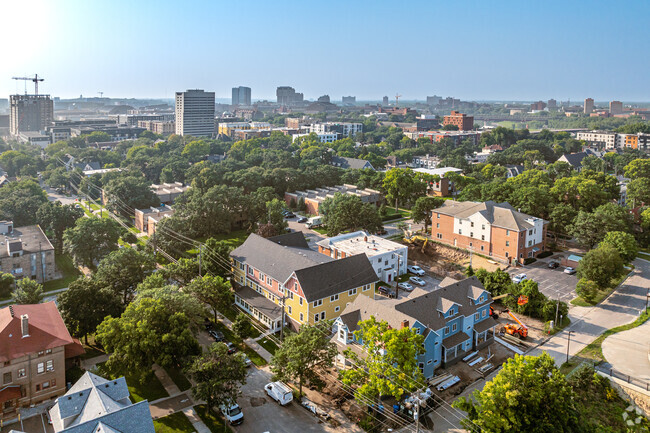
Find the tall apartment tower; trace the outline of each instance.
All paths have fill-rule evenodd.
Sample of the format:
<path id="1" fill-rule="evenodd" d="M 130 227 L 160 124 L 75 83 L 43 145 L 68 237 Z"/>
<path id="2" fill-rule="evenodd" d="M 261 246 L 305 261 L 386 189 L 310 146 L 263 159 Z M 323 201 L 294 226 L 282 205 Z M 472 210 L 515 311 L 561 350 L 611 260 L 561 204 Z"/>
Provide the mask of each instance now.
<path id="1" fill-rule="evenodd" d="M 591 98 L 586 98 L 584 101 L 584 114 L 589 114 L 593 112 L 594 108 L 594 100 Z"/>
<path id="2" fill-rule="evenodd" d="M 236 105 L 251 106 L 251 88 L 247 87 L 240 86 L 232 88 L 232 98 L 231 105 Z"/>
<path id="3" fill-rule="evenodd" d="M 49 95 L 10 95 L 10 134 L 17 135 L 22 132 L 31 131 L 40 131 L 45 130 L 53 120 L 53 102 Z"/>
<path id="4" fill-rule="evenodd" d="M 622 114 L 623 112 L 623 105 L 621 101 L 611 101 L 609 104 L 609 111 L 611 115 Z"/>
<path id="5" fill-rule="evenodd" d="M 281 105 L 291 105 L 297 103 L 303 102 L 304 98 L 303 93 L 297 93 L 293 87 L 287 86 L 279 86 L 276 90 L 277 103 Z"/>
<path id="6" fill-rule="evenodd" d="M 389 104 L 389 100 L 388 96 L 384 96 L 382 100 L 382 105 L 384 106 L 388 106 Z"/>
<path id="7" fill-rule="evenodd" d="M 198 89 L 195 89 L 184 92 L 176 92 L 175 99 L 176 135 L 190 135 L 198 137 L 212 137 L 215 129 L 215 93 Z"/>

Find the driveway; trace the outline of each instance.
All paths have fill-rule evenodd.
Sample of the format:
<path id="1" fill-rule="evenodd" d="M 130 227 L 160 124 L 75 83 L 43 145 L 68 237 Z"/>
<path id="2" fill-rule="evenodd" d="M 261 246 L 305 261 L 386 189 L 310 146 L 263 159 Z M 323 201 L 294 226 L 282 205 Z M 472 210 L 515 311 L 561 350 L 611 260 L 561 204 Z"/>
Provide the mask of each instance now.
<path id="1" fill-rule="evenodd" d="M 650 342 L 650 320 L 639 327 L 612 335 L 604 340 L 602 344 L 602 351 L 605 358 L 612 368 L 622 373 L 646 382 L 650 382 L 650 362 L 649 358 Z"/>
<path id="2" fill-rule="evenodd" d="M 554 300 L 559 299 L 567 303 L 578 295 L 575 291 L 578 279 L 576 274 L 571 275 L 565 274 L 563 265 L 553 269 L 548 269 L 548 262 L 542 261 L 538 261 L 522 268 L 510 268 L 507 272 L 512 276 L 522 273 L 526 274 L 528 278 L 537 282 L 540 292 Z"/>
<path id="3" fill-rule="evenodd" d="M 650 261 L 636 259 L 633 263 L 636 268 L 623 284 L 604 301 L 594 307 L 575 307 L 570 310 L 569 315 L 572 323 L 564 330 L 552 337 L 544 344 L 530 352 L 531 355 L 538 355 L 542 352 L 546 352 L 554 358 L 558 366 L 566 361 L 567 345 L 568 341 L 567 332 L 573 331 L 570 342 L 569 353 L 571 357 L 576 354 L 606 330 L 634 321 L 645 308 L 647 291 L 650 286 Z M 646 336 L 644 341 L 648 341 Z"/>

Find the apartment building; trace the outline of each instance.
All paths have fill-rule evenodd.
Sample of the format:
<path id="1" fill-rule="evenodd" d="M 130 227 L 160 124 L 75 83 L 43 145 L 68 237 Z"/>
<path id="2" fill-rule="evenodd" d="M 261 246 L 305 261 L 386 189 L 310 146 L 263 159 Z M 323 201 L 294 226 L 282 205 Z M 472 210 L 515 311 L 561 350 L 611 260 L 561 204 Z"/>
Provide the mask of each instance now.
<path id="1" fill-rule="evenodd" d="M 591 98 L 586 98 L 584 101 L 583 110 L 584 114 L 589 114 L 593 112 L 594 110 L 594 100 Z"/>
<path id="2" fill-rule="evenodd" d="M 152 184 L 151 189 L 158 197 L 161 203 L 169 205 L 173 204 L 176 198 L 189 189 L 191 187 L 188 185 L 184 185 L 180 182 L 173 182 L 175 183 Z"/>
<path id="3" fill-rule="evenodd" d="M 155 433 L 153 422 L 148 401 L 143 400 L 133 404 L 130 399 L 130 392 L 124 377 L 109 380 L 87 371 L 63 396 L 58 398 L 55 404 L 49 411 L 51 423 L 55 433 Z"/>
<path id="4" fill-rule="evenodd" d="M 610 101 L 609 106 L 609 111 L 610 115 L 615 115 L 624 113 L 623 112 L 623 105 L 621 101 Z"/>
<path id="5" fill-rule="evenodd" d="M 318 134 L 323 134 L 337 132 L 343 137 L 348 137 L 353 136 L 359 133 L 363 132 L 363 123 L 345 123 L 327 122 L 325 123 L 319 123 L 313 124 L 308 127 L 309 131 Z"/>
<path id="6" fill-rule="evenodd" d="M 454 191 L 454 184 L 447 176 L 448 173 L 455 173 L 460 174 L 463 170 L 453 167 L 442 167 L 433 169 L 427 168 L 416 168 L 412 170 L 415 172 L 439 177 L 439 179 L 428 183 L 427 194 L 440 197 L 449 197 Z"/>
<path id="7" fill-rule="evenodd" d="M 175 134 L 175 127 L 176 123 L 173 121 L 151 120 L 139 120 L 137 127 L 143 128 L 152 132 L 156 134 L 165 135 Z"/>
<path id="8" fill-rule="evenodd" d="M 403 134 L 414 140 L 424 137 L 429 138 L 433 142 L 439 142 L 445 139 L 449 140 L 455 145 L 459 145 L 466 140 L 471 140 L 473 145 L 478 145 L 481 133 L 473 131 L 417 131 L 413 132 L 406 132 Z"/>
<path id="9" fill-rule="evenodd" d="M 170 206 L 164 204 L 158 207 L 151 207 L 147 209 L 135 209 L 135 218 L 134 220 L 136 229 L 140 230 L 150 236 L 155 233 L 157 223 L 161 221 L 163 218 L 172 216 L 175 210 Z"/>
<path id="10" fill-rule="evenodd" d="M 224 123 L 218 123 L 218 134 L 230 137 L 232 137 L 235 131 L 242 130 L 253 130 L 255 131 L 260 130 L 271 129 L 271 124 L 267 122 L 228 122 Z"/>
<path id="11" fill-rule="evenodd" d="M 457 126 L 459 131 L 468 131 L 473 129 L 474 121 L 473 116 L 469 116 L 463 113 L 456 111 L 451 111 L 450 115 L 444 116 L 443 121 L 443 125 L 453 125 Z"/>
<path id="12" fill-rule="evenodd" d="M 304 201 L 306 208 L 306 213 L 313 215 L 318 215 L 318 210 L 321 203 L 328 198 L 333 198 L 336 193 L 359 196 L 363 203 L 369 203 L 378 207 L 383 203 L 384 199 L 383 195 L 380 191 L 371 189 L 359 189 L 356 185 L 345 184 L 331 187 L 318 188 L 315 190 L 311 190 L 291 192 L 285 192 L 284 199 L 288 207 L 293 207 L 301 201 Z"/>
<path id="13" fill-rule="evenodd" d="M 444 205 L 433 211 L 432 220 L 432 238 L 439 242 L 456 247 L 467 249 L 488 256 L 505 263 L 523 262 L 527 258 L 535 257 L 538 253 L 545 250 L 546 230 L 547 221 L 516 211 L 509 203 L 496 203 L 492 201 L 480 202 L 465 202 L 445 201 Z"/>
<path id="14" fill-rule="evenodd" d="M 369 234 L 363 231 L 358 231 L 320 240 L 317 244 L 319 252 L 334 259 L 339 259 L 360 254 L 365 254 L 368 258 L 376 273 L 378 278 L 383 281 L 389 283 L 394 281 L 401 275 L 407 273 L 408 251 L 407 246 L 378 236 Z"/>
<path id="15" fill-rule="evenodd" d="M 617 134 L 617 146 L 615 147 L 622 149 L 628 148 L 629 149 L 636 149 L 648 152 L 650 149 L 650 134 L 642 133 L 638 133 L 636 134 Z"/>
<path id="16" fill-rule="evenodd" d="M 242 86 L 237 87 L 233 87 L 232 92 L 231 105 L 236 105 L 251 106 L 251 88 Z"/>
<path id="17" fill-rule="evenodd" d="M 434 169 L 439 165 L 441 160 L 439 157 L 427 154 L 424 156 L 414 156 L 412 162 L 413 165 L 419 168 L 423 168 Z"/>
<path id="18" fill-rule="evenodd" d="M 369 297 L 358 297 L 346 307 L 333 324 L 334 336 L 331 340 L 338 346 L 337 364 L 343 368 L 352 366 L 343 353 L 348 348 L 357 353 L 363 353 L 361 341 L 355 337 L 354 332 L 360 329 L 358 324 L 373 317 L 378 321 L 385 321 L 394 329 L 413 328 L 424 337 L 424 353 L 418 356 L 417 363 L 425 378 L 432 378 L 437 368 L 450 366 L 462 359 L 469 352 L 483 348 L 493 343 L 495 330 L 498 323 L 490 316 L 489 312 L 492 301 L 491 296 L 475 276 L 458 282 L 448 277 L 442 281 L 438 290 L 427 292 L 418 288 L 405 300 L 394 302 L 377 301 Z"/>
<path id="19" fill-rule="evenodd" d="M 301 103 L 304 101 L 304 94 L 296 92 L 294 88 L 289 86 L 279 86 L 276 90 L 277 103 L 280 105 L 293 105 Z"/>
<path id="20" fill-rule="evenodd" d="M 376 283 L 379 279 L 365 254 L 352 255 L 337 260 L 309 248 L 303 234 L 299 231 L 266 239 L 252 233 L 243 244 L 231 252 L 235 301 L 238 306 L 273 331 L 280 329 L 283 316 L 285 322 L 297 330 L 302 325 L 336 318 L 345 307 L 359 296 L 374 296 Z"/>
<path id="21" fill-rule="evenodd" d="M 340 139 L 340 134 L 337 132 L 332 132 L 328 133 L 317 134 L 315 133 L 320 143 L 332 143 Z M 292 138 L 294 142 L 298 138 L 310 135 L 309 133 L 300 133 L 298 134 L 292 134 Z"/>
<path id="22" fill-rule="evenodd" d="M 176 135 L 190 135 L 198 137 L 211 137 L 214 135 L 215 121 L 215 93 L 197 89 L 181 92 L 176 92 L 175 97 L 175 109 Z"/>
<path id="23" fill-rule="evenodd" d="M 66 390 L 66 382 L 65 378 L 66 362 L 84 353 L 84 349 L 78 340 L 71 337 L 53 301 L 31 305 L 12 305 L 0 309 L 0 375 L 2 379 L 0 390 L 0 407 L 2 411 L 2 417 L 12 417 L 19 407 L 27 407 L 63 395 Z"/>
<path id="24" fill-rule="evenodd" d="M 36 225 L 14 228 L 12 221 L 0 221 L 0 266 L 0 270 L 5 273 L 9 273 L 17 279 L 28 277 L 40 283 L 56 279 L 55 266 L 55 257 L 54 248 L 43 232 L 40 226 Z"/>
<path id="25" fill-rule="evenodd" d="M 577 132 L 576 137 L 579 140 L 584 140 L 587 144 L 591 145 L 595 145 L 607 149 L 614 149 L 617 145 L 617 133 L 610 131 L 595 131 L 591 131 Z"/>
<path id="26" fill-rule="evenodd" d="M 50 125 L 53 120 L 53 102 L 49 95 L 10 95 L 10 131 L 11 135 L 16 136 L 21 132 L 32 131 L 43 131 Z"/>

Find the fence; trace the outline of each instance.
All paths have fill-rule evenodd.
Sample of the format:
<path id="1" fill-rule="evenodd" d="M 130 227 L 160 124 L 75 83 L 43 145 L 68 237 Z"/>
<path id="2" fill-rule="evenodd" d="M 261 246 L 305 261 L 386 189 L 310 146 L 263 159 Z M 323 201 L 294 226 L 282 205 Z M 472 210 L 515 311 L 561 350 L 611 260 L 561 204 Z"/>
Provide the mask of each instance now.
<path id="1" fill-rule="evenodd" d="M 629 384 L 633 385 L 650 392 L 650 382 L 645 381 L 623 373 L 614 369 L 601 366 L 595 366 L 595 370 L 596 370 L 612 377 L 623 381 Z"/>

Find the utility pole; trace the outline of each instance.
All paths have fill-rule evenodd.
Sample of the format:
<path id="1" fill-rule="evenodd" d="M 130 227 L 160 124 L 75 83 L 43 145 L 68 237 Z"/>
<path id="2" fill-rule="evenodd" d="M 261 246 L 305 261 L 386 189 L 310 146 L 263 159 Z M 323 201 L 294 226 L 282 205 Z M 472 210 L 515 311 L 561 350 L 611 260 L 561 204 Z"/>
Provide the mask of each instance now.
<path id="1" fill-rule="evenodd" d="M 285 318 L 285 299 L 286 289 L 285 287 L 282 291 L 283 295 L 281 299 L 281 321 L 280 338 L 281 343 L 283 340 L 283 334 Z"/>
<path id="2" fill-rule="evenodd" d="M 155 230 L 154 233 L 152 235 L 153 250 L 154 258 L 156 258 L 157 251 L 156 246 L 156 239 Z"/>
<path id="3" fill-rule="evenodd" d="M 572 333 L 573 335 L 574 331 L 569 331 L 568 333 L 567 350 L 567 354 L 566 361 L 568 364 L 569 360 L 569 352 L 570 338 Z"/>

